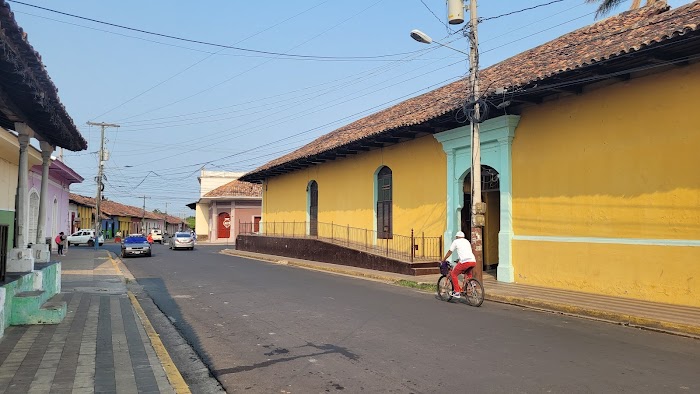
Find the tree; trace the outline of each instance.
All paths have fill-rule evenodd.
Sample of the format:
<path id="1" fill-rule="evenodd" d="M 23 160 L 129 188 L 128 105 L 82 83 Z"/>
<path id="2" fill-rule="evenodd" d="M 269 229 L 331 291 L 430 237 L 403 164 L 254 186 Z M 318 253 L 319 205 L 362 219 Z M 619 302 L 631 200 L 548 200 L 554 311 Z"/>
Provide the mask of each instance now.
<path id="1" fill-rule="evenodd" d="M 189 228 L 194 229 L 195 227 L 195 223 L 196 221 L 194 216 L 190 216 L 186 218 L 185 219 L 186 223 L 187 223 Z"/>
<path id="2" fill-rule="evenodd" d="M 621 4 L 626 0 L 586 0 L 587 3 L 600 3 L 596 13 L 595 17 L 598 18 L 607 14 L 613 9 Z M 631 5 L 630 10 L 632 10 L 640 8 L 642 0 L 633 0 Z M 665 0 L 646 0 L 645 6 L 651 5 L 659 1 L 665 2 Z"/>
<path id="3" fill-rule="evenodd" d="M 164 214 L 161 210 L 157 209 L 155 209 L 154 208 L 153 213 L 158 214 Z"/>

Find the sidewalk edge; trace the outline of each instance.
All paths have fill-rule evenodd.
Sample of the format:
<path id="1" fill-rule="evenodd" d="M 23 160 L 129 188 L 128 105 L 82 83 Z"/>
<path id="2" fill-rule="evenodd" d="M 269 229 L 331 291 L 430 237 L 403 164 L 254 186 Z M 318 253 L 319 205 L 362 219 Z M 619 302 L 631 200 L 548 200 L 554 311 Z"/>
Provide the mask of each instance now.
<path id="1" fill-rule="evenodd" d="M 490 301 L 558 313 L 633 327 L 693 338 L 700 339 L 700 326 L 696 326 L 651 319 L 650 318 L 615 312 L 603 311 L 598 309 L 581 307 L 531 298 L 511 296 L 486 292 L 485 298 Z M 327 267 L 286 260 L 284 257 L 273 258 L 236 250 L 227 249 L 219 252 L 231 256 L 243 257 L 280 264 L 290 265 L 312 270 L 328 272 L 391 283 L 395 283 L 397 279 L 379 274 L 368 274 L 338 267 Z M 417 280 L 416 283 L 425 283 Z"/>
<path id="2" fill-rule="evenodd" d="M 128 295 L 138 315 L 156 353 L 165 371 L 169 381 L 176 393 L 180 393 L 187 394 L 191 392 L 188 386 L 167 351 L 158 334 L 153 327 L 140 304 L 132 292 L 128 290 Z"/>
<path id="3" fill-rule="evenodd" d="M 130 301 L 141 321 L 142 325 L 159 360 L 173 389 L 179 394 L 187 394 L 192 393 L 177 367 L 170 356 L 160 338 L 134 294 L 130 291 L 127 291 Z M 122 276 L 128 280 L 135 281 L 134 277 L 120 259 L 114 259 L 111 252 L 108 251 L 108 257 L 114 267 Z"/>

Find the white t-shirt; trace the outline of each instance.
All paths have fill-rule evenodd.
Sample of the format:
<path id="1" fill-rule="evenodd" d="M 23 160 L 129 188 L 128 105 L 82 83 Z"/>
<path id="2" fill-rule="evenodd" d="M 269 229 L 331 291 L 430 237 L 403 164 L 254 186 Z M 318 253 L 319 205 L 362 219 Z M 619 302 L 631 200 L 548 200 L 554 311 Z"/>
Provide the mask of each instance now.
<path id="1" fill-rule="evenodd" d="M 475 256 L 473 253 L 470 242 L 464 238 L 457 238 L 451 243 L 450 250 L 454 255 L 455 251 L 458 258 L 459 263 L 470 262 L 476 262 Z"/>

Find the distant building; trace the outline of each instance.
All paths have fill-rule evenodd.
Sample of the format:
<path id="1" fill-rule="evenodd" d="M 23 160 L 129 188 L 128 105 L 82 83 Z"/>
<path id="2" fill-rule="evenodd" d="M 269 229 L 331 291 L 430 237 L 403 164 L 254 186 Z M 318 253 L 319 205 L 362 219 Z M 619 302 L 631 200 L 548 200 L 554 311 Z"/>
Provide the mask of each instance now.
<path id="1" fill-rule="evenodd" d="M 259 223 L 261 219 L 262 191 L 261 186 L 237 180 L 244 173 L 205 171 L 203 170 L 199 178 L 200 186 L 200 198 L 195 205 L 196 215 L 196 221 L 195 230 L 197 234 L 198 240 L 225 241 L 235 242 L 236 237 L 240 231 L 239 227 L 240 223 Z"/>

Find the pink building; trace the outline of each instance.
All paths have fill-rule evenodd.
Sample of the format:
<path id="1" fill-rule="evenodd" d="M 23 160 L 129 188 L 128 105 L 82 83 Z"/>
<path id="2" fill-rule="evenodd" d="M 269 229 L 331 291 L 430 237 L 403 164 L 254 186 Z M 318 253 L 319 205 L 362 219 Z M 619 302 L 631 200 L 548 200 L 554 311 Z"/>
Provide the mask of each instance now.
<path id="1" fill-rule="evenodd" d="M 49 168 L 49 179 L 47 193 L 46 218 L 43 228 L 44 237 L 51 239 L 52 250 L 56 248 L 54 240 L 57 234 L 62 231 L 67 234 L 71 234 L 71 220 L 69 216 L 69 189 L 71 184 L 83 182 L 83 178 L 60 160 L 52 158 Z M 36 165 L 31 168 L 28 179 L 29 225 L 28 231 L 30 240 L 35 240 L 37 235 L 42 172 L 42 165 Z"/>
<path id="2" fill-rule="evenodd" d="M 204 194 L 196 204 L 196 231 L 198 240 L 205 241 L 220 242 L 224 241 L 234 243 L 240 231 L 239 223 L 259 223 L 261 219 L 262 203 L 262 186 L 237 180 L 233 180 Z M 190 204 L 191 209 L 194 204 Z"/>

